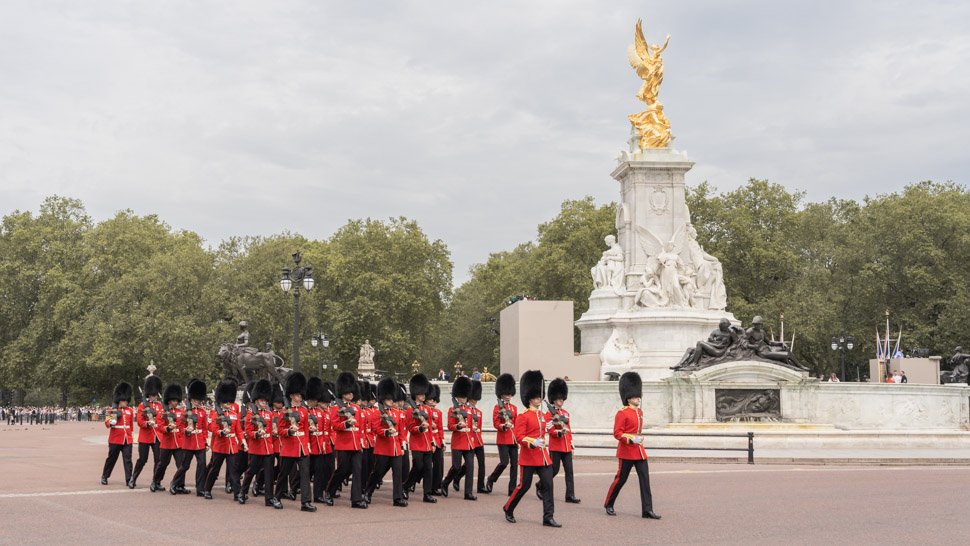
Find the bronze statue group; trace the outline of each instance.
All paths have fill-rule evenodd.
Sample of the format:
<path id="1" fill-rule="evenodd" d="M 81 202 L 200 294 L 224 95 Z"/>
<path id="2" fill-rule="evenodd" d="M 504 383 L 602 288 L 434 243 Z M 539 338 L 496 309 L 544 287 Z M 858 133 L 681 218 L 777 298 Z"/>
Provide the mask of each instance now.
<path id="1" fill-rule="evenodd" d="M 570 415 L 562 406 L 568 397 L 568 384 L 562 379 L 553 380 L 547 389 L 540 371 L 526 371 L 519 380 L 520 399 L 526 409 L 520 412 L 511 399 L 516 393 L 516 379 L 507 373 L 498 377 L 492 419 L 500 462 L 486 478 L 483 433 L 486 426 L 480 404 L 482 383 L 460 376 L 452 386 L 452 406 L 445 415 L 438 407 L 441 389 L 422 374 L 414 375 L 407 387 L 388 377 L 375 384 L 358 381 L 351 372 L 342 372 L 334 383 L 293 372 L 281 386 L 264 379 L 247 384 L 240 404 L 236 404 L 238 384 L 230 380 L 221 381 L 213 391 L 214 407 L 207 407 L 208 391 L 203 380 L 191 380 L 185 388 L 175 382 L 164 387 L 157 375 L 146 378 L 142 404 L 130 408 L 133 388 L 121 382 L 114 391 L 114 407 L 105 418 L 110 444 L 100 483 L 106 486 L 118 457 L 122 457 L 127 487 L 134 488 L 152 453 L 150 491 L 176 495 L 192 493 L 184 486 L 194 461 L 195 495 L 211 501 L 216 481 L 226 465 L 225 491 L 239 504 L 246 504 L 251 496 L 263 496 L 265 506 L 282 509 L 284 501 L 300 501 L 301 511 L 314 512 L 319 504 L 332 506 L 342 493 L 349 496 L 352 508 L 367 509 L 390 471 L 392 506 L 404 508 L 420 483 L 423 502 L 432 503 L 449 495 L 449 486 L 457 493 L 464 477 L 464 500 L 475 501 L 478 494 L 490 494 L 496 481 L 509 469 L 508 499 L 502 508 L 507 521 L 514 524 L 516 507 L 537 478 L 536 494 L 542 501 L 544 526 L 562 527 L 554 518 L 554 477 L 564 468 L 567 502 L 579 503 L 574 488 Z M 653 510 L 642 430 L 641 379 L 630 371 L 620 378 L 619 391 L 624 407 L 615 415 L 614 436 L 617 440 L 618 471 L 603 504 L 608 515 L 615 516 L 614 503 L 632 468 L 639 476 L 643 518 L 661 519 Z M 450 431 L 451 465 L 445 475 L 445 430 Z M 138 458 L 132 468 L 134 430 L 138 428 Z M 166 487 L 163 481 L 174 460 L 174 470 Z"/>

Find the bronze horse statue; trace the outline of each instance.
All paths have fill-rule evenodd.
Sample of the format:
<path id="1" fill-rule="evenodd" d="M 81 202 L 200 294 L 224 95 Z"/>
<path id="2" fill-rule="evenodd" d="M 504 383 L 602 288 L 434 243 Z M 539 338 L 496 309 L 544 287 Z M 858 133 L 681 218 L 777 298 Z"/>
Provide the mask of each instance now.
<path id="1" fill-rule="evenodd" d="M 283 359 L 274 353 L 271 347 L 267 352 L 256 352 L 242 351 L 237 355 L 235 351 L 235 345 L 224 341 L 220 346 L 217 357 L 223 365 L 227 378 L 235 378 L 243 384 L 260 379 L 266 379 L 282 384 L 291 370 L 282 367 Z M 275 366 L 278 358 L 280 362 L 280 367 Z"/>

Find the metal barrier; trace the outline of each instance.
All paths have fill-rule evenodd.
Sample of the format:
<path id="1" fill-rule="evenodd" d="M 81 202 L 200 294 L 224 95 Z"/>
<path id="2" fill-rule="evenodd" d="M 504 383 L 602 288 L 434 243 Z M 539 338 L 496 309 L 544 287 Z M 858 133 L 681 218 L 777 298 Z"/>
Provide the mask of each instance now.
<path id="1" fill-rule="evenodd" d="M 754 464 L 754 432 L 740 433 L 671 433 L 644 433 L 640 436 L 647 437 L 653 436 L 680 437 L 730 437 L 747 438 L 747 448 L 741 448 L 697 447 L 649 447 L 644 444 L 644 449 L 669 450 L 687 450 L 710 451 L 742 451 L 747 452 L 747 464 Z M 585 431 L 575 432 L 571 433 L 575 436 L 595 436 L 609 434 L 603 433 Z M 592 446 L 574 445 L 573 448 L 596 449 L 615 449 L 615 446 Z"/>

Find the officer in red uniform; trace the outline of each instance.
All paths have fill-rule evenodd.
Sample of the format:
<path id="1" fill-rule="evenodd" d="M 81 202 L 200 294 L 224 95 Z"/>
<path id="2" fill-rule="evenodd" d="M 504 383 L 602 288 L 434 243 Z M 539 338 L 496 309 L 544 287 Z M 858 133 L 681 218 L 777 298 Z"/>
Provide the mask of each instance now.
<path id="1" fill-rule="evenodd" d="M 265 483 L 274 483 L 274 466 L 275 440 L 272 435 L 272 423 L 275 418 L 273 412 L 269 408 L 268 402 L 271 398 L 273 387 L 269 381 L 264 378 L 256 382 L 250 396 L 254 407 L 250 408 L 245 419 L 245 433 L 249 449 L 249 467 L 246 472 L 241 488 L 243 495 L 242 504 L 247 500 L 246 493 L 257 475 L 262 475 Z M 279 509 L 283 506 L 273 495 L 272 488 L 265 489 L 265 505 Z"/>
<path id="2" fill-rule="evenodd" d="M 104 425 L 110 430 L 108 439 L 109 447 L 108 454 L 104 466 L 100 483 L 105 486 L 121 453 L 125 473 L 126 483 L 131 481 L 132 473 L 132 464 L 131 460 L 133 436 L 133 426 L 135 422 L 135 413 L 129 406 L 132 395 L 132 386 L 125 381 L 116 386 L 113 395 L 114 409 L 108 412 Z"/>
<path id="3" fill-rule="evenodd" d="M 393 497 L 393 506 L 406 507 L 408 503 L 404 498 L 402 484 L 402 468 L 401 463 L 403 454 L 400 436 L 400 430 L 405 427 L 404 416 L 394 405 L 394 400 L 399 389 L 397 383 L 393 378 L 387 377 L 378 382 L 376 395 L 379 405 L 376 409 L 379 416 L 375 433 L 375 467 L 369 478 L 364 491 L 364 501 L 369 504 L 373 493 L 378 482 L 383 479 L 389 469 L 392 471 Z"/>
<path id="4" fill-rule="evenodd" d="M 432 457 L 432 481 L 431 494 L 437 496 L 446 496 L 441 487 L 443 479 L 445 466 L 444 459 L 445 446 L 444 435 L 444 424 L 442 411 L 436 408 L 440 401 L 440 387 L 432 383 L 426 403 L 430 409 L 431 425 L 431 432 L 433 444 Z"/>
<path id="5" fill-rule="evenodd" d="M 608 492 L 605 504 L 606 513 L 611 516 L 615 516 L 614 503 L 632 468 L 636 468 L 639 479 L 642 510 L 642 518 L 658 519 L 662 518 L 653 511 L 652 498 L 649 481 L 649 472 L 646 453 L 643 446 L 642 427 L 642 412 L 639 408 L 642 396 L 642 380 L 637 372 L 626 372 L 620 377 L 619 390 L 621 399 L 625 407 L 617 412 L 614 423 L 614 436 L 618 441 L 616 456 L 619 460 L 618 472 Z"/>
<path id="6" fill-rule="evenodd" d="M 410 460 L 411 456 L 410 445 L 410 437 L 411 415 L 410 409 L 406 409 L 405 400 L 410 398 L 403 385 L 398 382 L 398 390 L 395 394 L 394 402 L 395 406 L 402 415 L 403 420 L 399 422 L 401 426 L 399 429 L 399 441 L 402 451 L 402 481 L 407 479 L 410 473 Z M 408 500 L 408 490 L 404 489 L 403 495 L 405 500 Z"/>
<path id="7" fill-rule="evenodd" d="M 366 443 L 362 451 L 362 462 L 363 474 L 366 480 L 373 473 L 375 462 L 376 462 L 374 452 L 376 437 L 376 431 L 380 417 L 379 412 L 376 407 L 376 392 L 372 391 L 372 385 L 366 381 L 361 381 L 359 384 L 359 405 L 363 419 L 361 421 L 361 427 L 365 437 Z"/>
<path id="8" fill-rule="evenodd" d="M 541 371 L 527 371 L 520 377 L 520 387 L 522 403 L 527 407 L 526 411 L 517 416 L 515 426 L 519 436 L 519 442 L 522 449 L 520 456 L 520 482 L 505 505 L 504 509 L 506 520 L 515 524 L 514 510 L 531 486 L 534 473 L 538 475 L 543 492 L 543 526 L 562 527 L 554 519 L 554 493 L 552 475 L 551 457 L 548 451 L 545 438 L 548 431 L 548 424 L 541 410 L 544 387 L 543 377 Z"/>
<path id="9" fill-rule="evenodd" d="M 350 402 L 359 396 L 356 392 L 359 388 L 352 372 L 343 372 L 337 377 L 336 386 L 337 404 L 330 409 L 331 424 L 337 456 L 337 467 L 327 488 L 327 494 L 331 499 L 336 493 L 337 486 L 348 476 L 352 476 L 351 497 L 352 507 L 366 509 L 367 505 L 363 499 L 362 492 L 365 479 L 363 472 L 362 449 L 366 446 L 367 441 L 361 428 L 365 423 L 360 407 Z"/>
<path id="10" fill-rule="evenodd" d="M 296 466 L 300 481 L 301 511 L 313 512 L 318 509 L 311 503 L 312 493 L 310 482 L 310 465 L 309 416 L 307 408 L 302 406 L 303 398 L 306 392 L 307 380 L 301 372 L 294 372 L 287 378 L 285 393 L 289 400 L 289 406 L 285 408 L 278 420 L 278 430 L 282 439 L 281 460 L 281 468 L 276 484 L 275 499 L 297 500 L 294 494 L 287 492 L 291 468 Z"/>
<path id="11" fill-rule="evenodd" d="M 472 380 L 472 390 L 469 398 L 470 412 L 470 416 L 472 420 L 472 438 L 474 447 L 473 451 L 477 461 L 477 493 L 491 493 L 491 488 L 486 488 L 485 477 L 485 455 L 484 442 L 482 434 L 483 422 L 483 412 L 477 408 L 477 403 L 481 400 L 482 394 L 482 383 L 477 380 Z M 459 480 L 465 475 L 466 471 L 464 466 L 455 478 L 454 487 L 455 491 L 459 491 Z M 473 475 L 470 479 L 474 479 Z"/>
<path id="12" fill-rule="evenodd" d="M 494 484 L 501 476 L 506 468 L 510 466 L 508 494 L 511 496 L 517 484 L 519 449 L 514 423 L 519 411 L 511 399 L 516 393 L 516 380 L 511 374 L 505 373 L 498 377 L 495 386 L 495 390 L 498 401 L 493 410 L 493 425 L 496 430 L 496 441 L 500 461 L 488 478 L 485 489 L 491 493 Z"/>
<path id="13" fill-rule="evenodd" d="M 139 446 L 138 451 L 139 455 L 132 475 L 128 482 L 128 488 L 134 488 L 138 477 L 147 462 L 150 450 L 153 456 L 153 468 L 157 465 L 159 458 L 159 442 L 155 430 L 155 418 L 162 410 L 162 404 L 158 401 L 162 386 L 162 381 L 158 376 L 150 375 L 145 381 L 143 394 L 145 399 L 138 407 L 136 411 L 136 419 L 139 429 L 138 442 Z"/>
<path id="14" fill-rule="evenodd" d="M 149 487 L 150 491 L 164 490 L 162 483 L 168 465 L 174 457 L 176 464 L 176 468 L 180 465 L 183 437 L 178 427 L 178 423 L 183 409 L 178 407 L 182 398 L 182 388 L 180 384 L 173 383 L 166 386 L 163 397 L 163 410 L 156 418 L 156 430 L 160 443 L 160 457 L 159 462 L 156 466 L 152 481 Z"/>
<path id="15" fill-rule="evenodd" d="M 318 377 L 312 377 L 307 380 L 306 399 L 308 408 L 310 460 L 309 464 L 311 471 L 313 502 L 319 502 L 326 503 L 324 494 L 333 470 L 332 462 L 328 473 L 325 465 L 326 461 L 326 454 L 331 452 L 329 412 L 324 406 L 329 400 L 326 395 L 324 382 Z"/>
<path id="16" fill-rule="evenodd" d="M 208 431 L 207 412 L 203 405 L 207 391 L 205 383 L 198 379 L 192 379 L 187 386 L 187 409 L 181 414 L 178 424 L 184 436 L 181 463 L 172 481 L 176 493 L 183 494 L 191 493 L 184 487 L 186 475 L 191 466 L 193 458 L 196 462 L 195 483 L 197 496 L 204 496 L 206 472 L 206 449 L 209 435 Z"/>
<path id="17" fill-rule="evenodd" d="M 415 406 L 411 411 L 411 417 L 409 421 L 410 445 L 413 463 L 404 487 L 405 491 L 413 491 L 418 481 L 423 481 L 423 501 L 429 503 L 438 502 L 432 494 L 433 486 L 433 451 L 435 443 L 432 428 L 432 408 L 425 403 L 432 386 L 426 375 L 420 373 L 411 378 L 409 385 L 410 394 L 413 398 Z"/>
<path id="18" fill-rule="evenodd" d="M 547 398 L 549 403 L 545 417 L 551 426 L 549 437 L 549 450 L 552 458 L 553 478 L 558 474 L 561 465 L 565 472 L 566 494 L 565 499 L 567 503 L 581 503 L 580 499 L 575 497 L 574 477 L 572 459 L 573 447 L 569 413 L 562 407 L 568 396 L 568 385 L 562 378 L 555 378 L 549 385 Z M 541 487 L 536 487 L 537 496 L 541 499 L 543 492 Z"/>
<path id="19" fill-rule="evenodd" d="M 447 497 L 448 487 L 455 478 L 463 466 L 462 460 L 470 476 L 474 474 L 475 463 L 474 456 L 475 441 L 472 429 L 472 414 L 471 409 L 467 402 L 472 390 L 472 381 L 466 377 L 458 377 L 455 381 L 452 388 L 453 406 L 449 411 L 448 420 L 448 430 L 452 431 L 451 447 L 452 451 L 452 465 L 442 484 L 442 494 Z M 466 480 L 464 499 L 469 500 L 478 500 L 472 491 L 472 480 Z"/>
<path id="20" fill-rule="evenodd" d="M 214 396 L 216 408 L 209 413 L 208 420 L 208 427 L 211 434 L 211 445 L 212 455 L 204 490 L 204 496 L 208 501 L 212 499 L 211 491 L 221 471 L 223 462 L 232 463 L 232 456 L 240 451 L 245 439 L 238 417 L 232 407 L 237 395 L 237 384 L 233 381 L 224 380 L 217 385 Z M 238 471 L 232 471 L 230 475 L 230 483 L 235 502 L 239 502 L 240 488 L 240 477 Z"/>

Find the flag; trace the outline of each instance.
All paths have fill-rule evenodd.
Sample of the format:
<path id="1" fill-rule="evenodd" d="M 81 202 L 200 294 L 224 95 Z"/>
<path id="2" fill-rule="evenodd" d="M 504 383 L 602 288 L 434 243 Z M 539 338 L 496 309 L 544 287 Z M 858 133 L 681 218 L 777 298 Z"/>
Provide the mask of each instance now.
<path id="1" fill-rule="evenodd" d="M 877 360 L 883 360 L 884 357 L 881 343 L 878 331 L 878 329 L 877 328 L 876 335 L 876 342 L 877 356 Z"/>
<path id="2" fill-rule="evenodd" d="M 892 358 L 904 358 L 904 356 L 900 349 L 901 333 L 901 329 L 900 327 L 899 335 L 896 342 L 892 356 Z"/>

